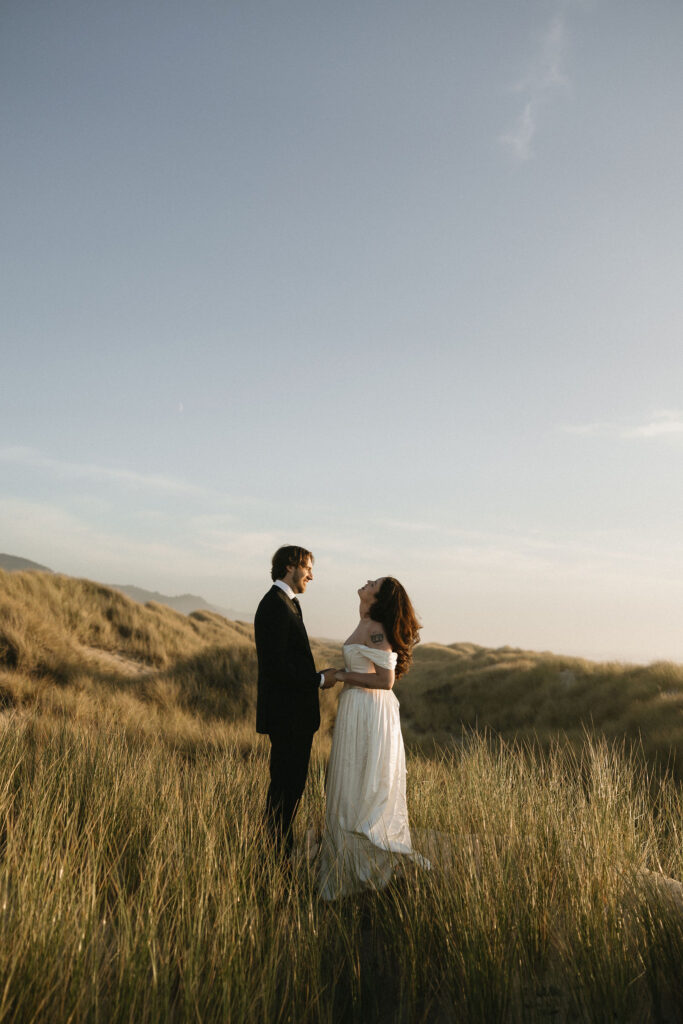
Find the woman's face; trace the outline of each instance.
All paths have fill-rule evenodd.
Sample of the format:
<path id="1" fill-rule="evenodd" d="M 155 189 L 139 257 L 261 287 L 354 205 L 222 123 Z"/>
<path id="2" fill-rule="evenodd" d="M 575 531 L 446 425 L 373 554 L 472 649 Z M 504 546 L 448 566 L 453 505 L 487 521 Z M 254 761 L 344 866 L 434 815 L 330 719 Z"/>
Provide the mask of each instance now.
<path id="1" fill-rule="evenodd" d="M 382 577 L 375 580 L 368 580 L 365 585 L 358 590 L 359 597 L 369 603 L 373 602 L 381 586 L 384 581 L 385 577 Z"/>

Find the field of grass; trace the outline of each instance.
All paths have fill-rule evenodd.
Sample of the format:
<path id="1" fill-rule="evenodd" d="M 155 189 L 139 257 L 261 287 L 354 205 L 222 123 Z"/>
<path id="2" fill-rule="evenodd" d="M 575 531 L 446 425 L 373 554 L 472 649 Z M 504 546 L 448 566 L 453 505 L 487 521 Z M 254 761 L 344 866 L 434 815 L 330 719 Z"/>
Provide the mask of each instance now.
<path id="1" fill-rule="evenodd" d="M 560 731 L 580 747 L 586 731 L 641 748 L 650 762 L 669 767 L 678 778 L 683 778 L 683 665 L 661 662 L 646 666 L 597 662 L 509 648 L 491 649 L 464 643 L 449 646 L 426 644 L 416 648 L 414 668 L 397 686 L 406 738 L 428 749 L 435 740 L 444 744 L 460 738 L 462 730 L 488 730 L 506 739 L 523 739 L 547 749 Z"/>
<path id="2" fill-rule="evenodd" d="M 585 732 L 577 741 L 505 742 L 457 727 L 459 742 L 408 752 L 408 798 L 414 842 L 432 861 L 432 870 L 404 869 L 387 890 L 326 905 L 315 896 L 315 861 L 305 839 L 320 832 L 324 818 L 324 773 L 335 700 L 326 694 L 324 726 L 316 741 L 307 790 L 297 820 L 298 865 L 289 884 L 264 843 L 261 823 L 267 778 L 267 744 L 253 733 L 253 649 L 251 627 L 201 613 L 186 617 L 159 606 L 143 608 L 93 583 L 37 574 L 0 575 L 0 1022 L 361 1022 L 640 1022 L 681 1020 L 683 975 L 683 788 L 671 774 L 663 774 L 639 751 Z M 489 652 L 478 692 L 472 677 L 479 651 L 424 646 L 399 695 L 412 732 L 425 743 L 436 687 L 454 688 L 432 721 L 435 736 L 445 736 L 455 701 L 476 700 L 478 720 L 501 711 L 506 684 L 511 698 L 535 678 L 521 651 L 505 653 L 520 675 L 494 674 L 504 652 Z M 336 663 L 339 648 L 322 646 L 318 660 Z M 448 675 L 444 669 L 453 651 L 461 671 Z M 552 672 L 568 671 L 559 658 Z"/>
<path id="3" fill-rule="evenodd" d="M 683 877 L 681 788 L 664 783 L 653 800 L 643 771 L 602 744 L 588 743 L 578 761 L 566 750 L 538 760 L 519 748 L 492 748 L 480 739 L 434 760 L 415 756 L 409 760 L 409 800 L 415 843 L 434 860 L 432 871 L 409 871 L 382 893 L 325 905 L 315 897 L 315 864 L 302 852 L 290 886 L 266 849 L 260 827 L 267 766 L 264 747 L 257 743 L 246 753 L 240 733 L 217 744 L 180 749 L 112 727 L 108 730 L 45 719 L 39 723 L 12 714 L 4 716 L 0 736 L 0 1021 L 282 1021 L 674 1021 L 683 997 L 683 909 L 676 887 L 671 895 L 662 876 Z M 297 827 L 300 848 L 307 828 L 319 829 L 323 820 L 324 760 L 316 755 Z"/>

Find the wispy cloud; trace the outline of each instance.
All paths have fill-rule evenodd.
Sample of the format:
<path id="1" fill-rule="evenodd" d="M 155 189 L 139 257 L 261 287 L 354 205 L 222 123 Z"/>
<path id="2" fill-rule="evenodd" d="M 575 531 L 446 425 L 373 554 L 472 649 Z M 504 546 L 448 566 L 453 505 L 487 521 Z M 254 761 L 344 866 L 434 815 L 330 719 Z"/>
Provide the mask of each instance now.
<path id="1" fill-rule="evenodd" d="M 206 489 L 180 479 L 160 474 L 145 474 L 123 468 L 111 467 L 90 463 L 82 463 L 54 458 L 29 447 L 1 447 L 0 452 L 0 462 L 22 466 L 31 469 L 49 473 L 62 479 L 69 479 L 95 483 L 103 483 L 175 494 L 198 495 L 205 495 L 209 493 Z"/>
<path id="2" fill-rule="evenodd" d="M 11 553 L 33 558 L 55 570 L 70 573 L 82 573 L 101 579 L 116 573 L 127 573 L 136 568 L 143 574 L 157 568 L 171 565 L 189 574 L 195 568 L 192 554 L 180 546 L 166 540 L 134 539 L 120 528 L 102 528 L 85 514 L 77 514 L 53 502 L 41 502 L 12 498 L 1 498 L 0 503 L 0 514 L 3 524 L 3 546 Z"/>
<path id="3" fill-rule="evenodd" d="M 192 516 L 188 524 L 188 528 L 199 551 L 204 555 L 208 554 L 217 559 L 229 558 L 238 560 L 245 564 L 263 564 L 264 553 L 270 553 L 283 543 L 281 534 L 275 529 L 258 529 L 243 517 L 221 513 Z"/>
<path id="4" fill-rule="evenodd" d="M 175 523 L 158 524 L 160 528 L 133 534 L 128 523 L 115 520 L 103 525 L 87 506 L 72 512 L 55 501 L 43 502 L 18 498 L 0 498 L 0 521 L 2 525 L 2 550 L 38 561 L 57 571 L 103 580 L 117 580 L 176 592 L 199 587 L 200 580 L 222 575 L 226 577 L 267 571 L 269 557 L 277 545 L 269 535 L 262 538 L 260 548 L 255 533 L 244 523 L 236 522 L 230 537 L 218 538 L 211 532 L 202 532 L 202 517 L 184 517 L 179 511 Z"/>
<path id="5" fill-rule="evenodd" d="M 587 436 L 594 436 L 613 437 L 625 439 L 683 439 L 683 411 L 675 410 L 662 410 L 654 412 L 642 422 L 634 424 L 629 424 L 610 422 L 594 422 L 586 424 L 568 425 L 563 428 L 566 433 Z"/>
<path id="6" fill-rule="evenodd" d="M 670 437 L 674 435 L 683 436 L 683 412 L 670 410 L 654 413 L 649 421 L 634 427 L 622 431 L 621 437 L 649 438 Z"/>
<path id="7" fill-rule="evenodd" d="M 524 163 L 534 156 L 534 143 L 538 130 L 542 111 L 556 94 L 569 86 L 569 80 L 564 69 L 567 35 L 564 13 L 557 13 L 541 35 L 537 51 L 527 72 L 512 88 L 524 97 L 522 109 L 511 126 L 500 138 L 500 142 L 516 160 Z"/>

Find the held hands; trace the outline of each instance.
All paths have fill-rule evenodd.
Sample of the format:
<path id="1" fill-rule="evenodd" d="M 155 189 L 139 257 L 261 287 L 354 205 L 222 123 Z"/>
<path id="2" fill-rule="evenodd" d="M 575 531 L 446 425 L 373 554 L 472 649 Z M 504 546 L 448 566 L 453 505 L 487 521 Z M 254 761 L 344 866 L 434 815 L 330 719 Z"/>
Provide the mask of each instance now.
<path id="1" fill-rule="evenodd" d="M 338 672 L 335 668 L 328 668 L 323 671 L 324 679 L 324 683 L 321 688 L 324 690 L 331 688 L 336 685 Z"/>

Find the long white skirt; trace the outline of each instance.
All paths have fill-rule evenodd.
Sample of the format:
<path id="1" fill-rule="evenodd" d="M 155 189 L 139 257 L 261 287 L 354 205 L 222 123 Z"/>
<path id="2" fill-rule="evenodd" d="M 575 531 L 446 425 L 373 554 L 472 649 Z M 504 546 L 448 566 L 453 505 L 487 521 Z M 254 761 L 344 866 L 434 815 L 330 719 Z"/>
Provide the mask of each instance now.
<path id="1" fill-rule="evenodd" d="M 328 900 L 367 888 L 382 889 L 390 880 L 398 857 L 409 857 L 428 869 L 430 863 L 413 851 L 407 815 L 405 751 L 400 726 L 399 703 L 392 690 L 372 690 L 347 685 L 340 696 L 328 769 L 326 792 L 326 824 L 321 849 L 318 882 L 321 898 Z"/>

